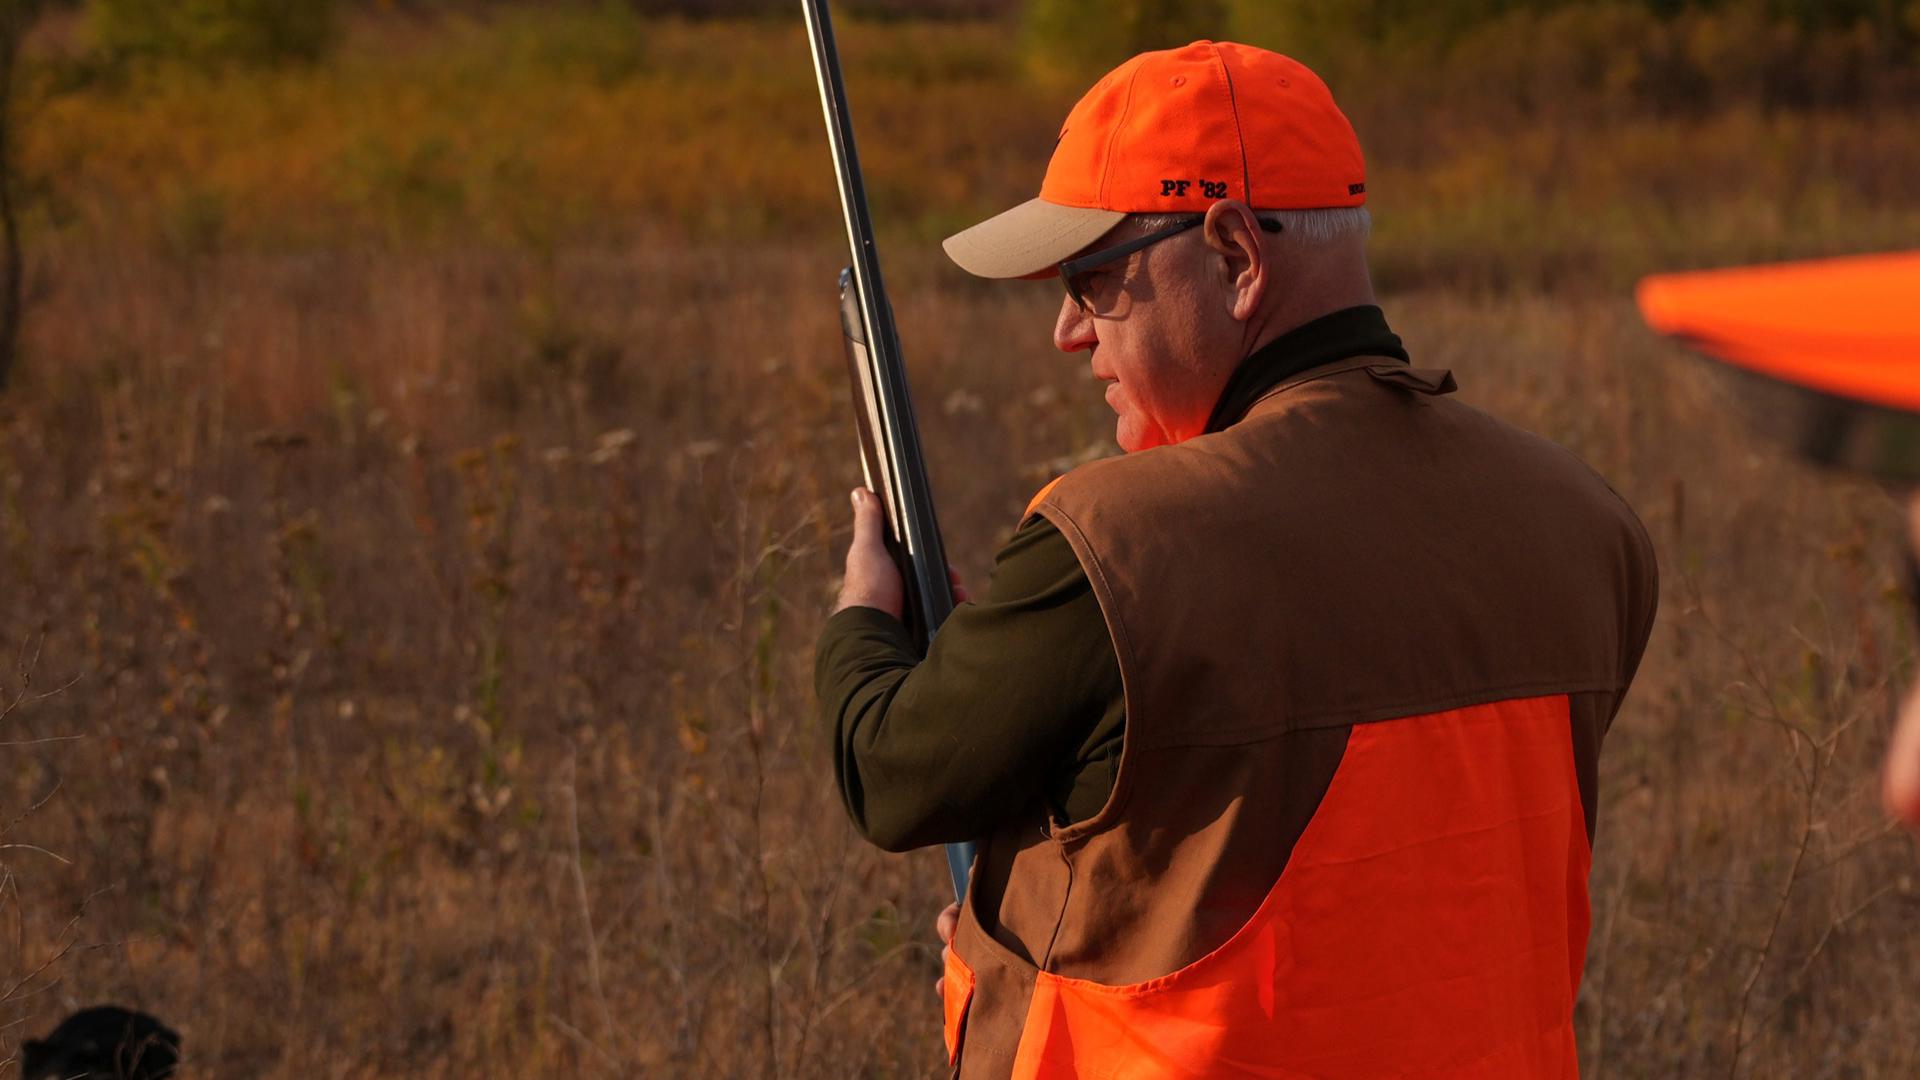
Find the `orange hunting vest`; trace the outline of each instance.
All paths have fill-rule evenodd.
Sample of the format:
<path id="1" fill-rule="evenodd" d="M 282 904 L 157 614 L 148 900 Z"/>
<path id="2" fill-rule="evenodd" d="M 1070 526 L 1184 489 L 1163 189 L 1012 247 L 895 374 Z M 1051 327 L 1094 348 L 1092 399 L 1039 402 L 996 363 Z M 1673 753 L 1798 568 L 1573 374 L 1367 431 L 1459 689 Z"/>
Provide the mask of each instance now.
<path id="1" fill-rule="evenodd" d="M 1652 621 L 1657 587 L 1650 545 L 1636 518 L 1600 478 L 1567 452 L 1450 399 L 1451 376 L 1358 357 L 1284 381 L 1227 431 L 1080 467 L 1046 490 L 1033 507 L 1069 539 L 1099 599 L 1123 674 L 1127 732 L 1113 794 L 1096 817 L 1067 826 L 1051 820 L 1040 799 L 983 842 L 946 970 L 946 1037 L 956 1074 L 966 1078 L 1545 1077 L 1576 1073 L 1572 1012 L 1588 933 L 1587 879 L 1598 746 L 1633 673 Z"/>

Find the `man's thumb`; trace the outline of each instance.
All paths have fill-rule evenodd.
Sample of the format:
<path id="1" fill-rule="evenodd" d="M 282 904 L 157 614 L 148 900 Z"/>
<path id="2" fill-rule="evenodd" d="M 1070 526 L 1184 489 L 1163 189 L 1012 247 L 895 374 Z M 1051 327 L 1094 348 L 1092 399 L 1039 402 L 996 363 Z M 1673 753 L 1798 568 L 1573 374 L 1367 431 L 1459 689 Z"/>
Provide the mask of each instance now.
<path id="1" fill-rule="evenodd" d="M 850 550 L 865 555 L 877 553 L 885 558 L 885 522 L 877 497 L 867 489 L 859 488 L 850 493 L 854 512 L 853 533 Z"/>
<path id="2" fill-rule="evenodd" d="M 845 576 L 836 611 L 851 606 L 869 606 L 899 618 L 903 605 L 903 587 L 899 573 L 886 547 L 886 524 L 880 500 L 871 492 L 863 488 L 850 492 L 854 514 L 853 533 L 847 554 Z"/>

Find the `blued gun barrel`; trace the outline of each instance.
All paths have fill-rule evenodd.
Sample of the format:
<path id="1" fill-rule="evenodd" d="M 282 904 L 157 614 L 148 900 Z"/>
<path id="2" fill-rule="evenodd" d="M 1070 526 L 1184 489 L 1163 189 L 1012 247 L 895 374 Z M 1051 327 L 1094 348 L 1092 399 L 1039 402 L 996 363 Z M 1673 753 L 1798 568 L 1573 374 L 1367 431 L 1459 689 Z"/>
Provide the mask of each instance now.
<path id="1" fill-rule="evenodd" d="M 831 22 L 826 0 L 802 0 L 853 262 L 841 275 L 841 308 L 866 485 L 880 497 L 888 521 L 890 547 L 901 570 L 906 600 L 905 620 L 922 652 L 953 608 L 953 596 L 891 307 L 886 298 Z M 956 895 L 964 897 L 974 844 L 948 844 L 946 853 Z"/>

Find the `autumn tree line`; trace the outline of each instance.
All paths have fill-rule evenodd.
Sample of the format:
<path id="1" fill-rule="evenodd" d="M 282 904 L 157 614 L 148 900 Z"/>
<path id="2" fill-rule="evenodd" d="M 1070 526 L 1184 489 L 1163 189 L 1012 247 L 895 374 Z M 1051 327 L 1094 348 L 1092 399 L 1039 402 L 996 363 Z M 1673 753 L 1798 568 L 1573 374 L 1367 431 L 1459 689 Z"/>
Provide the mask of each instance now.
<path id="1" fill-rule="evenodd" d="M 1378 117 L 1443 101 L 1451 114 L 1490 123 L 1591 124 L 1629 115 L 1698 116 L 1734 108 L 1849 111 L 1920 102 L 1920 0 L 1344 0 L 1336 4 L 1309 0 L 834 0 L 835 13 L 847 20 L 995 20 L 1007 24 L 1021 64 L 1036 79 L 1074 88 L 1129 54 L 1206 37 L 1238 39 L 1278 49 L 1308 62 L 1335 86 L 1344 104 Z M 472 20 L 510 13 L 521 19 L 585 12 L 620 25 L 636 56 L 644 53 L 652 19 L 701 24 L 715 20 L 797 21 L 796 0 L 0 0 L 0 388 L 11 373 L 23 306 L 20 204 L 45 177 L 23 181 L 17 159 L 20 126 L 31 123 L 34 104 L 67 88 L 125 81 L 129 73 L 156 68 L 208 70 L 325 64 L 354 19 Z M 36 50 L 35 26 L 62 25 L 59 48 Z"/>

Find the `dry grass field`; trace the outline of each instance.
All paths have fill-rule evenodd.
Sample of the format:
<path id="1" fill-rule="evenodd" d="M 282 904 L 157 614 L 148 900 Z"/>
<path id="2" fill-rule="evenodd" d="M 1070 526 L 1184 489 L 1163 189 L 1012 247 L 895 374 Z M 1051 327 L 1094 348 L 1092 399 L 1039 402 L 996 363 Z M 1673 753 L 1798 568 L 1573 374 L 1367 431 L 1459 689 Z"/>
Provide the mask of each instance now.
<path id="1" fill-rule="evenodd" d="M 540 30 L 505 25 L 361 19 L 325 66 L 44 90 L 24 143 L 35 182 L 26 352 L 0 424 L 0 1061 L 75 1006 L 110 1000 L 153 1010 L 185 1035 L 189 1077 L 939 1076 L 933 916 L 946 900 L 938 856 L 887 857 L 858 843 L 839 808 L 811 695 L 812 641 L 835 587 L 855 466 L 833 296 L 842 253 L 802 40 L 792 27 L 590 22 Z M 1736 102 L 1681 117 L 1610 111 L 1494 123 L 1376 93 L 1354 109 L 1374 157 L 1383 305 L 1421 364 L 1453 367 L 1469 400 L 1570 447 L 1611 479 L 1648 523 L 1663 563 L 1663 611 L 1637 685 L 1607 742 L 1581 1035 L 1587 1076 L 1904 1077 L 1920 1073 L 1920 848 L 1879 814 L 1875 772 L 1895 694 L 1914 675 L 1915 633 L 1898 587 L 1896 502 L 1867 484 L 1810 471 L 1741 427 L 1712 373 L 1642 331 L 1621 285 L 1649 268 L 1910 245 L 1920 220 L 1920 111 L 1895 99 L 1849 111 L 1768 109 Z M 937 256 L 939 229 L 1029 188 L 1071 94 L 1000 55 L 996 27 L 851 27 L 850 80 L 888 233 L 886 255 L 950 551 L 976 583 L 1032 490 L 1075 461 L 1112 451 L 1110 419 L 1081 362 L 1050 350 L 1051 287 L 969 282 Z M 721 32 L 744 42 L 732 66 L 704 62 Z M 56 56 L 79 30 L 56 23 L 40 46 Z"/>

